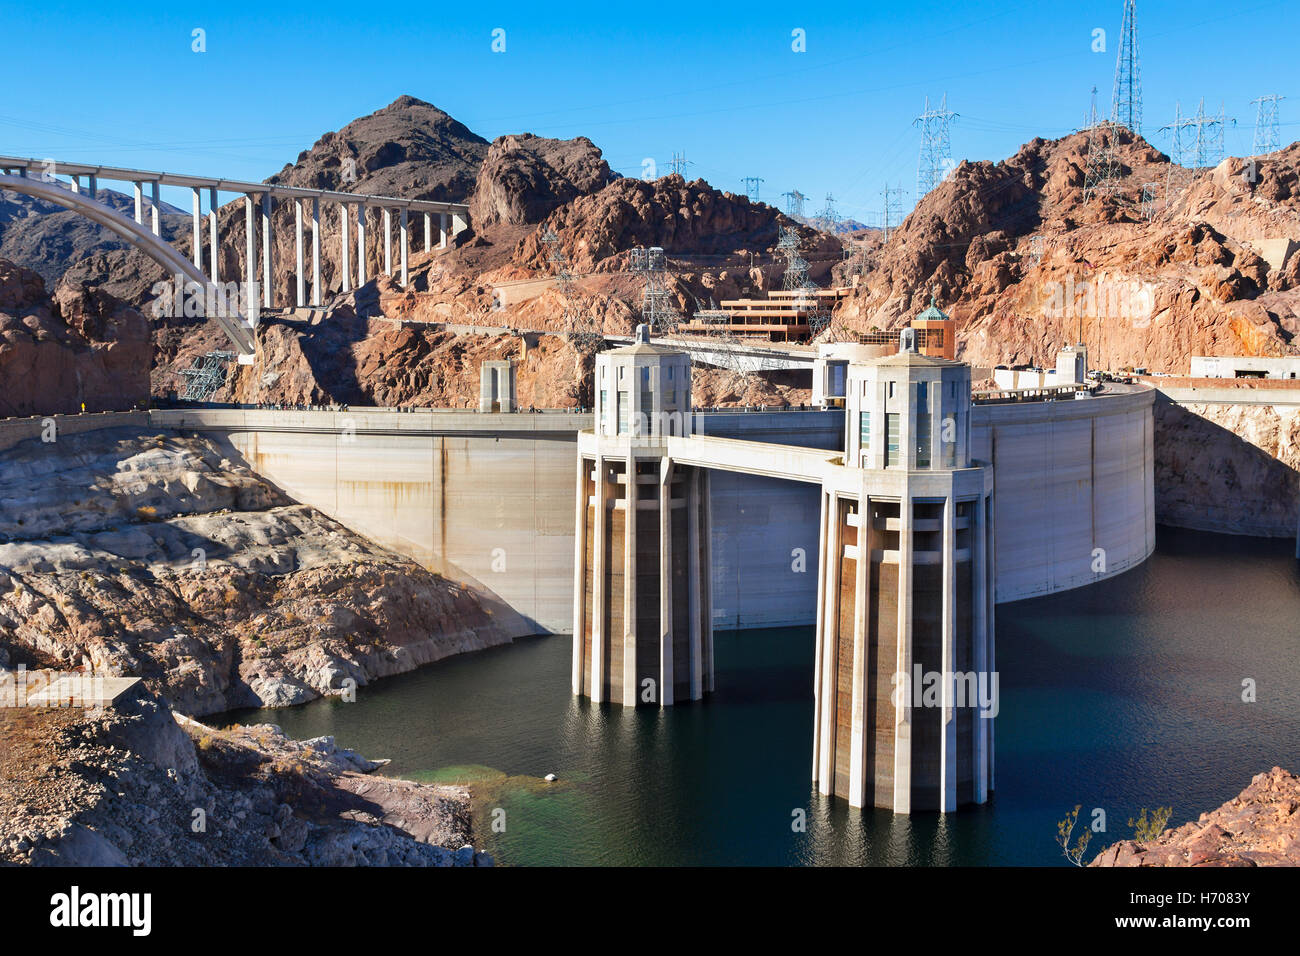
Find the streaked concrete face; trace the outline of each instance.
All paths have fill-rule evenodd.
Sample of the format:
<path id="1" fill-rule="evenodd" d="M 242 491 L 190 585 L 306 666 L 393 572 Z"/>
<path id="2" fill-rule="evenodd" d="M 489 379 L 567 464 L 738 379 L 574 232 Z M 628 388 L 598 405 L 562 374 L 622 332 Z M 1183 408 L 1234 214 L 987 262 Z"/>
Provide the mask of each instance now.
<path id="1" fill-rule="evenodd" d="M 1125 394 L 1082 400 L 973 407 L 971 428 L 972 458 L 994 464 L 996 599 L 999 603 L 1059 592 L 1108 578 L 1141 564 L 1155 546 L 1153 423 L 1154 391 L 1144 390 Z"/>

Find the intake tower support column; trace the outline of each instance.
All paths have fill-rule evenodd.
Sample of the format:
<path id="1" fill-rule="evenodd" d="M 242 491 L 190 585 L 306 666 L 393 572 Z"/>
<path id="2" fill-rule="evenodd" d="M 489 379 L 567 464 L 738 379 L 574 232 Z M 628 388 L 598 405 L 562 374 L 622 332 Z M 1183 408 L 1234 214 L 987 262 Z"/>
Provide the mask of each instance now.
<path id="1" fill-rule="evenodd" d="M 818 609 L 813 778 L 820 793 L 847 799 L 851 807 L 885 807 L 901 814 L 924 810 L 954 811 L 962 804 L 984 802 L 992 788 L 992 716 L 996 710 L 990 589 L 992 469 L 968 458 L 970 371 L 963 363 L 919 355 L 905 343 L 898 355 L 848 366 L 844 465 L 828 469 L 823 480 Z"/>
<path id="2" fill-rule="evenodd" d="M 596 369 L 596 422 L 593 431 L 579 434 L 573 666 L 573 692 L 597 702 L 666 706 L 685 699 L 698 699 L 713 688 L 708 539 L 707 476 L 697 469 L 676 464 L 665 452 L 665 437 L 689 435 L 690 362 L 687 354 L 651 345 L 643 326 L 634 345 L 598 354 Z"/>

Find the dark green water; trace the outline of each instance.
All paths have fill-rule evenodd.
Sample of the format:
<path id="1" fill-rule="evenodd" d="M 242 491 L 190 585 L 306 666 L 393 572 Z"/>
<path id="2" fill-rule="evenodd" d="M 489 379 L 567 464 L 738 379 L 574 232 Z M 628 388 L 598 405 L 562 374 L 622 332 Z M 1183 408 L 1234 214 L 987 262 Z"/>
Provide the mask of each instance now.
<path id="1" fill-rule="evenodd" d="M 813 640 L 811 628 L 721 633 L 715 635 L 718 692 L 706 701 L 660 711 L 591 704 L 569 695 L 570 639 L 549 636 L 447 661 L 361 689 L 355 705 L 326 699 L 297 708 L 227 715 L 231 721 L 273 721 L 297 738 L 327 734 L 369 756 L 392 758 L 391 773 L 417 779 L 475 784 L 478 839 L 508 864 L 1065 864 L 1053 840 L 1058 819 L 1077 804 L 1106 810 L 1108 832 L 1094 837 L 1094 848 L 1132 834 L 1126 822 L 1142 806 L 1173 805 L 1172 826 L 1213 808 L 1243 789 L 1253 775 L 1274 765 L 1300 768 L 1300 572 L 1291 543 L 1160 530 L 1156 554 L 1137 571 L 1080 591 L 997 607 L 997 640 L 1002 709 L 996 723 L 996 793 L 989 805 L 946 816 L 853 810 L 817 795 L 810 786 Z M 1241 702 L 1244 678 L 1257 681 L 1258 702 Z M 792 831 L 793 810 L 807 811 L 807 833 Z M 490 829 L 496 808 L 504 809 L 505 832 Z M 560 777 L 553 785 L 538 779 L 550 771 Z"/>

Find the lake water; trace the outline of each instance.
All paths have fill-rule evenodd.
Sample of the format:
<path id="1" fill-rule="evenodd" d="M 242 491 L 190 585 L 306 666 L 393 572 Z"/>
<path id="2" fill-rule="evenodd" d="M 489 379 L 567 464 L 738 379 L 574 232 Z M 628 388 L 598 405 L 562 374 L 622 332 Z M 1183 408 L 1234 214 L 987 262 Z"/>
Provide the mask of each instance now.
<path id="1" fill-rule="evenodd" d="M 477 839 L 505 864 L 851 864 L 898 865 L 1065 864 L 1055 843 L 1056 824 L 1074 805 L 1105 810 L 1108 832 L 1094 836 L 1093 849 L 1132 834 L 1126 822 L 1142 807 L 1173 806 L 1172 826 L 1220 805 L 1273 765 L 1300 769 L 1300 571 L 1291 542 L 1228 537 L 1160 528 L 1156 553 L 1143 567 L 1089 588 L 997 607 L 997 658 L 1002 708 L 996 722 L 996 791 L 989 804 L 945 816 L 856 810 L 815 794 L 811 784 L 813 634 L 811 628 L 716 633 L 717 692 L 704 701 L 655 710 L 592 704 L 570 696 L 570 638 L 544 637 L 446 661 L 360 689 L 356 704 L 324 699 L 296 708 L 229 714 L 229 721 L 274 722 L 299 739 L 326 734 L 370 757 L 391 757 L 390 773 L 425 781 L 452 781 L 474 785 Z M 1241 700 L 1246 678 L 1256 682 L 1256 703 Z M 795 811 L 806 813 L 806 832 L 794 832 Z"/>

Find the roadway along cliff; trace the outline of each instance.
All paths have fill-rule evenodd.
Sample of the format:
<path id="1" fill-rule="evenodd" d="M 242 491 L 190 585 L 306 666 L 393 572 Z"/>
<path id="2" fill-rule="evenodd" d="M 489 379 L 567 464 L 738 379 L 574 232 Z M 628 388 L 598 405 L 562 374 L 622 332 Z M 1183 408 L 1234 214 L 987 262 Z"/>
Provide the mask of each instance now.
<path id="1" fill-rule="evenodd" d="M 0 466 L 0 665 L 22 663 L 67 669 L 88 660 L 99 670 L 142 678 L 182 713 L 199 716 L 239 707 L 296 704 L 456 654 L 510 641 L 472 593 L 360 537 L 310 507 L 296 503 L 205 439 L 113 429 L 43 441 L 29 440 L 6 451 Z"/>

